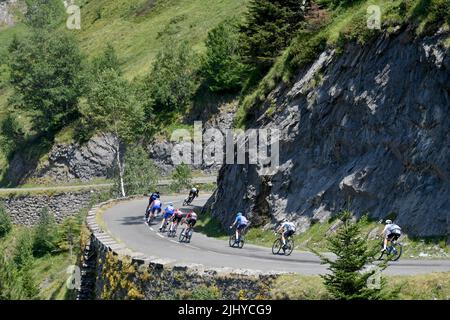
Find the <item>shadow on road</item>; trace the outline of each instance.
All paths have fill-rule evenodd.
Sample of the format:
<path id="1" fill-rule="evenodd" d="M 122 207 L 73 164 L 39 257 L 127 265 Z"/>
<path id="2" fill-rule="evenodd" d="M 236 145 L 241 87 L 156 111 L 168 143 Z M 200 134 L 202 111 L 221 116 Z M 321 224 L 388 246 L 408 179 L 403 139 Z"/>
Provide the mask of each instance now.
<path id="1" fill-rule="evenodd" d="M 135 225 L 142 224 L 144 223 L 143 216 L 144 215 L 138 215 L 140 216 L 124 217 L 121 219 L 120 220 L 122 225 Z"/>

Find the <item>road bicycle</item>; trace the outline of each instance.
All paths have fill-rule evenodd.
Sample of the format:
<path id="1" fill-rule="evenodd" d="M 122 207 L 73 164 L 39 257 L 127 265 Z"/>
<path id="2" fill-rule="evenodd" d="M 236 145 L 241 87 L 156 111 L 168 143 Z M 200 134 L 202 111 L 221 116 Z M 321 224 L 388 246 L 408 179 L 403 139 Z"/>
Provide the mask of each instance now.
<path id="1" fill-rule="evenodd" d="M 239 241 L 237 241 L 236 237 L 236 233 L 237 232 L 233 231 L 229 238 L 229 246 L 232 247 L 243 248 L 243 247 L 245 243 L 245 237 L 247 229 L 247 227 L 241 231 L 241 233 Z"/>
<path id="2" fill-rule="evenodd" d="M 398 261 L 402 254 L 403 249 L 403 245 L 399 242 L 396 241 L 399 239 L 394 239 L 390 241 L 388 241 L 388 245 L 386 246 L 386 250 L 382 251 L 378 259 L 378 260 L 382 260 L 384 258 L 393 261 Z M 382 241 L 381 248 L 383 248 L 383 243 Z"/>
<path id="3" fill-rule="evenodd" d="M 191 240 L 193 232 L 193 228 L 191 227 L 186 227 L 188 228 L 183 228 L 180 233 L 179 238 L 179 242 L 182 242 L 189 243 Z"/>
<path id="4" fill-rule="evenodd" d="M 289 236 L 286 240 L 286 245 L 284 246 L 281 238 L 281 234 L 274 242 L 272 248 L 272 253 L 275 255 L 284 255 L 289 256 L 292 252 L 294 248 L 294 240 L 290 237 Z"/>
<path id="5" fill-rule="evenodd" d="M 183 205 L 184 206 L 186 206 L 191 204 L 194 199 L 194 195 L 190 195 L 192 196 L 188 196 L 185 200 L 184 198 Z"/>
<path id="6" fill-rule="evenodd" d="M 168 237 L 174 237 L 172 238 L 176 237 L 178 225 L 178 223 L 174 226 L 171 227 L 173 228 L 169 228 L 168 233 L 167 232 Z"/>

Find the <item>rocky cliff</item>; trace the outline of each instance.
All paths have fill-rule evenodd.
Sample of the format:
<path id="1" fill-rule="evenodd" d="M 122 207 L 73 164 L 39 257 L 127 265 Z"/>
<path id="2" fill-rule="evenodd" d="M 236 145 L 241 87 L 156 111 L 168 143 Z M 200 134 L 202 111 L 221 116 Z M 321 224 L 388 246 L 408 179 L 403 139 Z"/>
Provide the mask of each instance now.
<path id="1" fill-rule="evenodd" d="M 331 51 L 323 52 L 313 64 L 300 71 L 291 85 L 281 84 L 272 91 L 262 105 L 255 108 L 254 121 L 248 126 L 254 128 L 277 128 L 281 130 L 280 167 L 274 176 L 260 176 L 255 165 L 226 165 L 220 171 L 217 190 L 208 203 L 208 208 L 225 226 L 238 209 L 247 212 L 255 223 L 268 226 L 285 217 L 294 220 L 303 231 L 313 222 L 326 220 L 346 207 L 359 215 L 367 213 L 372 219 L 381 219 L 389 215 L 396 217 L 396 221 L 408 234 L 416 236 L 443 236 L 450 233 L 450 54 L 444 43 L 449 36 L 448 31 L 441 31 L 431 37 L 416 38 L 413 31 L 403 29 L 390 34 L 384 34 L 366 46 L 348 45 L 341 54 Z M 266 111 L 275 105 L 275 113 Z"/>

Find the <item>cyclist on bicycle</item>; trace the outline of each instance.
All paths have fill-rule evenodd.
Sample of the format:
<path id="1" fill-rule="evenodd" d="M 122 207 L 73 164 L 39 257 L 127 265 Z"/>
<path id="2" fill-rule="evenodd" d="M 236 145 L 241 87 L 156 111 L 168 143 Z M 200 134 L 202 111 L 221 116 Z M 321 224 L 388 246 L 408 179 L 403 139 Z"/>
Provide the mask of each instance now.
<path id="1" fill-rule="evenodd" d="M 171 225 L 170 226 L 169 231 L 171 231 L 171 232 L 179 225 L 182 220 L 183 216 L 183 212 L 179 209 L 176 209 L 172 217 Z"/>
<path id="2" fill-rule="evenodd" d="M 185 219 L 185 223 L 187 226 L 187 227 L 184 234 L 187 235 L 189 235 L 189 231 L 194 227 L 197 221 L 197 214 L 193 211 L 192 211 L 188 213 Z"/>
<path id="3" fill-rule="evenodd" d="M 162 204 L 160 200 L 159 199 L 155 199 L 149 204 L 148 208 L 150 208 L 150 209 L 146 211 L 146 220 L 147 222 L 157 214 L 159 214 L 161 211 Z"/>
<path id="4" fill-rule="evenodd" d="M 165 209 L 164 208 L 164 213 L 162 222 L 160 227 L 159 230 L 160 232 L 163 228 L 163 227 L 172 217 L 174 215 L 175 209 L 172 202 L 171 201 Z"/>
<path id="5" fill-rule="evenodd" d="M 149 210 L 150 210 L 152 206 L 152 202 L 155 200 L 159 200 L 160 199 L 160 195 L 159 191 L 157 191 L 152 193 L 149 199 L 149 201 L 148 205 L 146 209 L 146 213 L 145 215 L 146 221 L 148 218 Z"/>
<path id="6" fill-rule="evenodd" d="M 386 225 L 381 233 L 382 236 L 384 236 L 384 241 L 383 245 L 382 252 L 386 250 L 388 241 L 390 242 L 395 241 L 401 236 L 401 228 L 390 220 L 389 219 L 385 221 Z"/>
<path id="7" fill-rule="evenodd" d="M 285 250 L 286 248 L 286 239 L 290 237 L 295 233 L 296 229 L 296 228 L 295 224 L 289 221 L 286 220 L 288 219 L 283 219 L 282 222 L 277 229 L 276 232 L 281 234 L 281 238 L 283 245 L 282 249 Z"/>
<path id="8" fill-rule="evenodd" d="M 197 185 L 195 186 L 190 190 L 189 194 L 189 198 L 193 197 L 192 198 L 192 200 L 194 200 L 196 196 L 197 198 L 199 194 L 199 190 Z"/>
<path id="9" fill-rule="evenodd" d="M 242 231 L 247 227 L 248 223 L 248 221 L 246 217 L 240 212 L 238 212 L 236 216 L 235 220 L 233 223 L 230 227 L 231 230 L 236 224 L 236 235 L 235 239 L 236 243 L 239 243 L 240 241 Z"/>

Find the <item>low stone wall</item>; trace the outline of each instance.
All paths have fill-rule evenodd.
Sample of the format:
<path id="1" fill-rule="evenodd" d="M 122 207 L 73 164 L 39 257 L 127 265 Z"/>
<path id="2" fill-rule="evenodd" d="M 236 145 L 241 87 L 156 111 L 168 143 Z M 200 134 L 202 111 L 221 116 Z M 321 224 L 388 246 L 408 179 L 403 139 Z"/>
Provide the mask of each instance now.
<path id="1" fill-rule="evenodd" d="M 40 214 L 43 208 L 48 208 L 50 212 L 54 214 L 55 218 L 58 223 L 63 221 L 67 217 L 77 214 L 81 210 L 89 206 L 94 196 L 95 196 L 102 192 L 98 190 L 82 190 L 84 191 L 63 192 L 52 194 L 40 194 L 8 195 L 4 196 L 0 195 L 0 203 L 2 203 L 10 214 L 14 223 L 29 226 L 33 226 L 38 222 Z"/>
<path id="2" fill-rule="evenodd" d="M 224 268 L 211 268 L 197 264 L 184 264 L 154 256 L 148 257 L 141 253 L 131 251 L 116 241 L 99 227 L 96 221 L 96 215 L 99 210 L 115 203 L 118 200 L 112 200 L 94 206 L 88 214 L 87 223 L 92 234 L 89 246 L 91 252 L 85 256 L 95 257 L 96 264 L 88 266 L 95 269 L 95 273 L 90 273 L 93 292 L 83 295 L 95 299 L 188 299 L 192 298 L 215 299 L 265 299 L 270 298 L 269 294 L 271 283 L 284 273 L 269 272 L 263 273 L 251 270 Z M 88 267 L 87 263 L 82 261 L 82 266 Z"/>

